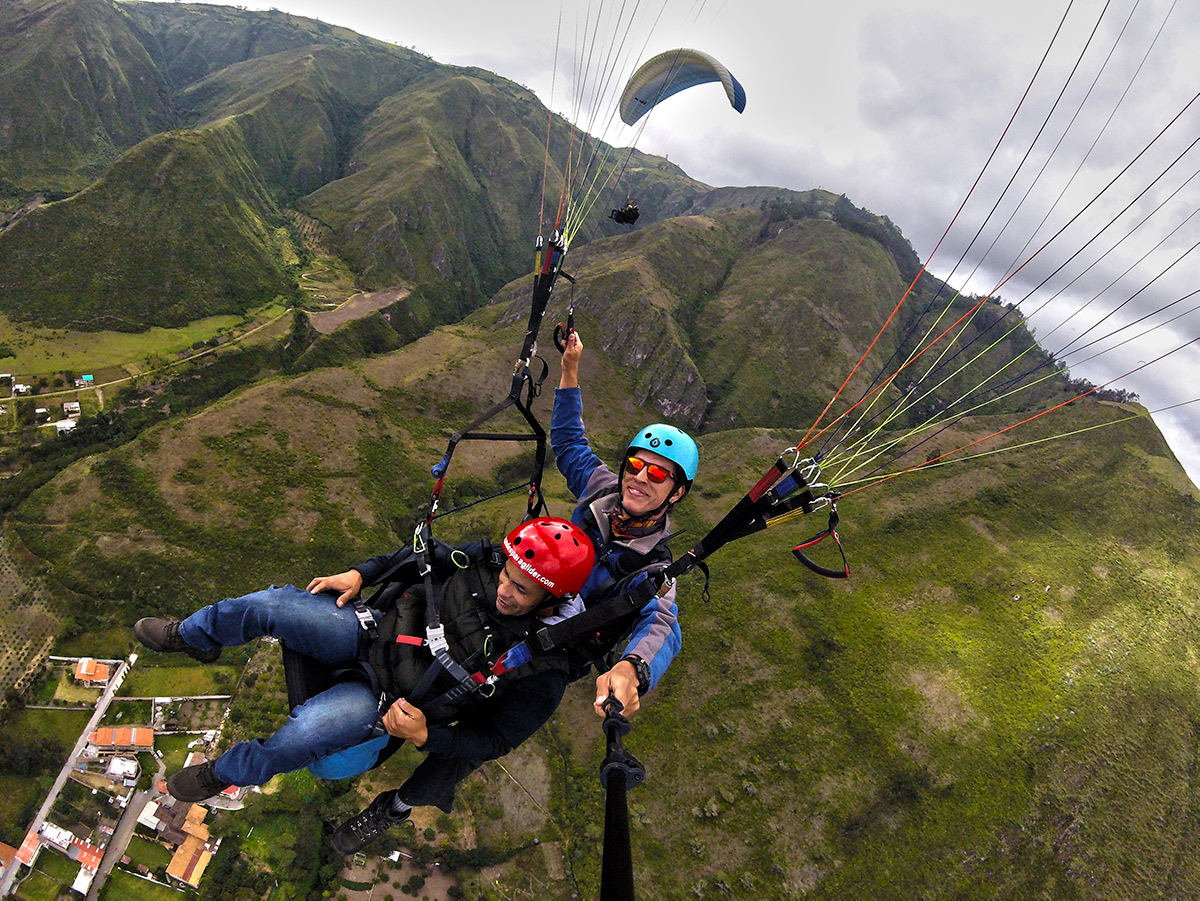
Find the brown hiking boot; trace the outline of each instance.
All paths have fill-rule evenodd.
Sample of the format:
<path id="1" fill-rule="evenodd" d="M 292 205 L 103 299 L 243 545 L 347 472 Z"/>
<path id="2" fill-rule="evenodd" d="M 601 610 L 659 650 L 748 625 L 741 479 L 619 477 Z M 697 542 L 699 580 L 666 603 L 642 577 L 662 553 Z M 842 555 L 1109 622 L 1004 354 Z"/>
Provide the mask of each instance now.
<path id="1" fill-rule="evenodd" d="M 134 626 L 134 633 L 139 642 L 153 650 L 163 652 L 182 652 L 201 662 L 208 663 L 215 662 L 222 652 L 219 647 L 209 650 L 200 650 L 187 643 L 179 634 L 180 621 L 162 617 L 146 617 L 137 621 Z"/>

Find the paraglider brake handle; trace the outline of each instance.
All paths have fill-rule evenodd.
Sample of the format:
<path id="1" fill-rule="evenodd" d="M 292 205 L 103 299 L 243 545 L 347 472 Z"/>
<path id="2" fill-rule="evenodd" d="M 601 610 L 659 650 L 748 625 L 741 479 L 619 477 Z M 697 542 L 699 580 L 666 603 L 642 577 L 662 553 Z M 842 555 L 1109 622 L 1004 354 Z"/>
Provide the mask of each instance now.
<path id="1" fill-rule="evenodd" d="M 561 322 L 556 325 L 553 334 L 553 341 L 556 348 L 561 355 L 565 353 L 566 345 L 569 338 L 574 329 L 573 306 L 568 308 L 567 322 L 565 326 Z"/>
<path id="2" fill-rule="evenodd" d="M 798 561 L 812 572 L 829 578 L 840 579 L 848 578 L 850 574 L 850 566 L 836 529 L 840 519 L 837 509 L 837 499 L 841 497 L 841 492 L 832 492 L 828 495 L 830 512 L 827 528 L 818 534 L 794 547 L 793 554 Z M 841 555 L 843 565 L 841 569 L 829 568 L 819 565 L 805 555 L 804 550 L 817 544 L 828 537 L 832 537 Z"/>

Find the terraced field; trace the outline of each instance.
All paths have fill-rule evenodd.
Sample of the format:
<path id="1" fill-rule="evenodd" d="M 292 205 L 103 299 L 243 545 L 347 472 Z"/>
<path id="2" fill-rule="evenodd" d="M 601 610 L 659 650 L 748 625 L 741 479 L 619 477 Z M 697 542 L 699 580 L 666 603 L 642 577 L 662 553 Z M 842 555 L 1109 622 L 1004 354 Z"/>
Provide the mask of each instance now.
<path id="1" fill-rule="evenodd" d="M 20 553 L 20 548 L 14 548 L 6 531 L 0 531 L 0 692 L 7 694 L 10 689 L 22 691 L 29 686 L 54 643 L 60 621 L 58 614 L 54 611 L 51 596 L 44 586 L 23 572 L 14 555 Z"/>

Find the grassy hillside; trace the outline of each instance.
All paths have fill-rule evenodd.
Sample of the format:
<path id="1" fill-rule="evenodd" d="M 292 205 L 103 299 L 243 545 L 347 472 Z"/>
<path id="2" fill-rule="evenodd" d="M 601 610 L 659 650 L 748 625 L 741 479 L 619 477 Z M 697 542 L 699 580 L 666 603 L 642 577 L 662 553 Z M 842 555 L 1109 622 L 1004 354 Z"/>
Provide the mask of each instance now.
<path id="1" fill-rule="evenodd" d="M 142 41 L 170 82 L 180 88 L 186 88 L 217 72 L 247 61 L 289 53 L 306 48 L 373 49 L 389 48 L 397 59 L 428 62 L 427 58 L 318 20 L 292 16 L 275 9 L 265 11 L 194 3 L 143 2 L 133 0 L 120 4 Z"/>
<path id="2" fill-rule="evenodd" d="M 141 331 L 151 326 L 174 327 L 209 316 L 240 312 L 294 291 L 294 279 L 283 271 L 283 258 L 290 239 L 235 122 L 196 132 L 173 132 L 149 139 L 121 157 L 95 185 L 67 200 L 41 206 L 14 224 L 0 239 L 0 303 L 8 315 L 50 326 Z"/>
<path id="3" fill-rule="evenodd" d="M 238 118 L 252 155 L 263 171 L 265 179 L 289 199 L 302 196 L 341 176 L 364 117 L 387 97 L 439 67 L 417 55 L 364 39 L 360 44 L 327 46 L 316 44 L 232 64 L 189 86 L 180 96 L 179 104 L 184 120 L 193 125 L 219 123 L 230 116 Z"/>
<path id="4" fill-rule="evenodd" d="M 788 548 L 824 524 L 808 519 L 734 544 L 713 557 L 713 599 L 703 604 L 696 578 L 681 589 L 685 648 L 626 743 L 648 766 L 649 780 L 630 795 L 639 895 L 646 897 L 1046 896 L 1083 898 L 1190 895 L 1200 876 L 1192 854 L 1200 789 L 1193 778 L 1200 713 L 1194 690 L 1198 506 L 1161 437 L 1145 418 L 1027 449 L 900 479 L 843 501 L 841 532 L 855 571 L 848 583 L 826 582 L 797 567 Z M 521 333 L 498 304 L 384 357 L 257 385 L 195 417 L 165 424 L 117 451 L 76 464 L 18 511 L 16 532 L 78 604 L 84 628 L 164 609 L 177 612 L 262 582 L 304 579 L 398 543 L 427 497 L 428 467 L 444 450 L 445 432 L 496 396 Z M 603 744 L 584 684 L 528 750 L 506 764 L 548 803 L 541 815 L 493 764 L 471 782 L 461 813 L 480 848 L 501 858 L 540 836 L 542 864 L 520 857 L 494 871 L 499 892 L 535 891 L 545 898 L 595 894 L 602 801 L 595 774 Z M 704 435 L 699 489 L 680 515 L 690 537 L 702 535 L 796 432 L 740 429 Z M 656 414 L 632 405 L 619 357 L 592 345 L 583 365 L 589 429 L 601 454 L 617 454 L 630 423 Z M 456 455 L 451 502 L 486 491 L 512 450 L 468 443 Z M 499 531 L 522 504 L 498 501 L 438 523 L 446 538 Z M 1129 408 L 1087 402 L 1035 423 L 1052 435 L 1125 418 Z M 1131 486 L 1140 504 L 1115 503 L 1112 484 Z M 985 419 L 959 425 L 963 434 L 985 434 L 995 423 Z M 549 483 L 552 510 L 567 511 L 558 479 Z"/>
<path id="5" fill-rule="evenodd" d="M 381 67 L 383 73 L 419 56 L 316 21 L 287 16 L 276 11 L 257 13 L 233 8 L 170 3 L 111 3 L 94 0 L 19 0 L 0 8 L 0 108 L 5 111 L 0 127 L 0 194 L 42 191 L 69 193 L 89 185 L 117 155 L 145 138 L 189 121 L 196 115 L 195 102 L 185 90 L 211 74 L 253 60 L 320 48 L 389 57 L 392 64 Z"/>
<path id="6" fill-rule="evenodd" d="M 0 194 L 24 194 L 40 191 L 70 192 L 85 187 L 121 152 L 153 134 L 170 127 L 172 120 L 168 83 L 115 4 L 67 0 L 23 0 L 0 8 L 0 139 Z"/>

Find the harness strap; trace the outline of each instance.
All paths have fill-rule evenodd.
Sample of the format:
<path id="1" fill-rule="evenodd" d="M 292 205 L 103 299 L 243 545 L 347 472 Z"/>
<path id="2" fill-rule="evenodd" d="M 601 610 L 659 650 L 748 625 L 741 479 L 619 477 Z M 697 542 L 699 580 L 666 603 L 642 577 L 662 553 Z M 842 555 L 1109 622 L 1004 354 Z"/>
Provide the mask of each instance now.
<path id="1" fill-rule="evenodd" d="M 530 481 L 530 492 L 526 518 L 532 518 L 545 511 L 540 486 L 546 453 L 545 448 L 546 434 L 529 408 L 532 400 L 540 394 L 542 385 L 549 373 L 548 364 L 543 359 L 541 374 L 535 379 L 530 372 L 530 365 L 536 353 L 537 338 L 544 315 L 567 248 L 567 238 L 557 230 L 548 243 L 540 235 L 537 240 L 531 309 L 523 344 L 514 368 L 510 390 L 508 395 L 461 430 L 451 435 L 444 457 L 432 467 L 432 474 L 437 481 L 433 490 L 427 522 L 433 519 L 440 501 L 444 480 L 457 444 L 462 440 L 472 438 L 496 440 L 535 440 L 537 444 L 535 469 Z M 474 429 L 501 413 L 510 406 L 516 406 L 530 427 L 532 434 L 517 436 L 472 434 Z M 522 394 L 527 385 L 526 398 L 522 401 Z"/>
<path id="2" fill-rule="evenodd" d="M 562 621 L 539 629 L 534 635 L 540 652 L 547 652 L 594 631 L 625 614 L 638 611 L 656 595 L 658 588 L 657 581 L 646 574 L 646 578 L 637 581 L 625 591 Z"/>
<path id="3" fill-rule="evenodd" d="M 545 504 L 540 491 L 547 453 L 547 437 L 544 429 L 531 410 L 532 400 L 538 396 L 549 371 L 548 364 L 543 360 L 540 374 L 535 380 L 527 368 L 521 368 L 514 376 L 509 395 L 450 437 L 445 455 L 431 470 L 437 481 L 432 493 L 427 522 L 435 517 L 442 493 L 445 477 L 458 442 L 469 440 L 533 441 L 535 445 L 535 459 L 533 471 L 529 481 L 529 497 L 525 519 L 533 518 L 545 512 Z M 515 407 L 521 414 L 530 429 L 529 433 L 485 433 L 474 430 L 510 407 Z"/>
<path id="4" fill-rule="evenodd" d="M 415 705 L 424 704 L 424 697 L 442 670 L 460 684 L 446 693 L 436 702 L 456 699 L 469 691 L 482 690 L 489 684 L 488 679 L 478 674 L 472 675 L 449 654 L 449 646 L 440 615 L 441 598 L 440 585 L 434 577 L 433 571 L 428 561 L 428 548 L 431 541 L 430 528 L 427 522 L 418 528 L 414 548 L 426 589 L 426 637 L 418 640 L 415 636 L 398 636 L 396 640 L 401 643 L 414 644 L 424 644 L 429 647 L 434 659 L 416 686 L 410 693 L 409 701 Z"/>

